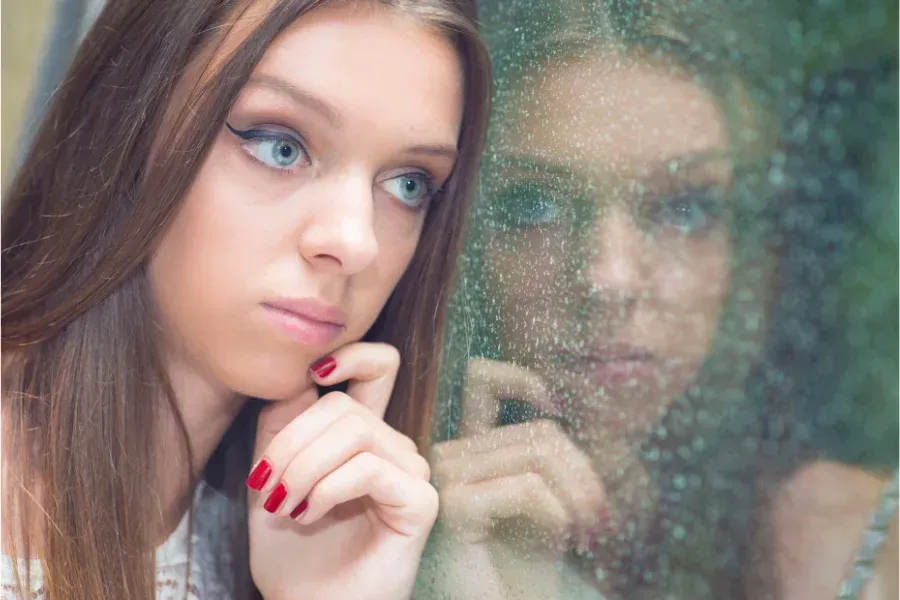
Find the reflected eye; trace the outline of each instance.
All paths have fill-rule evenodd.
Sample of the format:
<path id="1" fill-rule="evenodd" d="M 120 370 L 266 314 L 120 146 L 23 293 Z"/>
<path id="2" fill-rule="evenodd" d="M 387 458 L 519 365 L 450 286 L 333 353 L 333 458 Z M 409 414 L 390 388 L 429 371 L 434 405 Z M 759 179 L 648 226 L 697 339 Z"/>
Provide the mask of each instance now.
<path id="1" fill-rule="evenodd" d="M 673 228 L 685 235 L 697 235 L 707 232 L 721 222 L 724 211 L 724 203 L 714 190 L 690 191 L 658 201 L 649 203 L 644 215 L 651 221 L 652 226 Z"/>
<path id="2" fill-rule="evenodd" d="M 229 130 L 244 141 L 242 147 L 254 158 L 265 165 L 278 170 L 288 170 L 297 165 L 306 166 L 311 162 L 307 153 L 300 142 L 292 135 L 282 132 L 262 129 L 238 130 L 226 123 Z"/>
<path id="3" fill-rule="evenodd" d="M 523 181 L 509 187 L 494 197 L 492 204 L 492 225 L 501 230 L 530 228 L 559 221 L 565 212 L 563 204 L 558 198 L 560 194 L 552 186 L 536 181 Z"/>
<path id="4" fill-rule="evenodd" d="M 386 180 L 380 184 L 385 191 L 397 198 L 403 203 L 409 207 L 415 209 L 423 207 L 433 194 L 433 182 L 430 176 L 421 173 L 408 173 L 403 175 L 391 178 Z"/>

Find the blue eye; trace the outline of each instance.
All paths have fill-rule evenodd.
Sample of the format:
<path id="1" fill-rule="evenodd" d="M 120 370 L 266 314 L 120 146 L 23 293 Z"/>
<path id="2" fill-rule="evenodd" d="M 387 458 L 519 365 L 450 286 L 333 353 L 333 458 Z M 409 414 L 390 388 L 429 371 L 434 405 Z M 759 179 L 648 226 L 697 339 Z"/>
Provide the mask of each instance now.
<path id="1" fill-rule="evenodd" d="M 556 223 L 570 216 L 567 201 L 571 202 L 571 194 L 566 194 L 552 185 L 537 181 L 517 181 L 492 198 L 492 226 L 499 230 L 528 229 Z"/>
<path id="2" fill-rule="evenodd" d="M 685 235 L 696 235 L 706 232 L 720 222 L 723 214 L 724 203 L 715 197 L 711 190 L 710 191 L 689 192 L 653 203 L 651 209 L 647 215 L 654 225 L 660 227 L 671 227 Z"/>
<path id="3" fill-rule="evenodd" d="M 297 139 L 286 133 L 262 129 L 238 130 L 226 123 L 228 130 L 246 142 L 242 146 L 251 156 L 265 165 L 278 170 L 288 170 L 298 164 L 305 165 L 310 164 L 310 159 L 306 151 Z"/>
<path id="4" fill-rule="evenodd" d="M 409 173 L 388 179 L 381 183 L 381 187 L 387 192 L 392 195 L 411 208 L 421 208 L 433 194 L 433 183 L 430 177 L 421 173 Z"/>

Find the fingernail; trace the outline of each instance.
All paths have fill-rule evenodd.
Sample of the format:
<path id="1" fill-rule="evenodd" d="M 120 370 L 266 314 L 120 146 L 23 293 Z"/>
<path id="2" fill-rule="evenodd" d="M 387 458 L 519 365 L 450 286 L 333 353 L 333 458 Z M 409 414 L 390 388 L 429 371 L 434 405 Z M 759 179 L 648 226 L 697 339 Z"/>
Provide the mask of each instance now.
<path id="1" fill-rule="evenodd" d="M 608 509 L 604 506 L 600 511 L 598 518 L 598 533 L 601 533 L 602 531 L 610 529 L 611 525 L 611 518 Z"/>
<path id="2" fill-rule="evenodd" d="M 317 377 L 322 378 L 326 377 L 334 371 L 336 367 L 336 360 L 331 356 L 327 356 L 317 361 L 310 366 L 310 369 Z"/>
<path id="3" fill-rule="evenodd" d="M 276 488 L 272 492 L 264 503 L 264 509 L 270 513 L 276 512 L 284 501 L 287 495 L 287 490 L 286 485 L 281 481 Z"/>
<path id="4" fill-rule="evenodd" d="M 307 499 L 304 499 L 296 506 L 290 514 L 291 519 L 296 519 L 304 513 L 308 507 L 308 503 Z"/>
<path id="5" fill-rule="evenodd" d="M 251 472 L 245 484 L 251 489 L 257 491 L 261 490 L 265 485 L 272 473 L 272 466 L 267 459 L 262 459 Z"/>

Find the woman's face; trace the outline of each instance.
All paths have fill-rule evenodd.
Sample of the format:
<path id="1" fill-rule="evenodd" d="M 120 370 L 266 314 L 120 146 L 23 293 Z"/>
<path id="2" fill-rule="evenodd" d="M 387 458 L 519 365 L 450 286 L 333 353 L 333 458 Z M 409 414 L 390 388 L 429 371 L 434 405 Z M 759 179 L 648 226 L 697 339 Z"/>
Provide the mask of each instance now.
<path id="1" fill-rule="evenodd" d="M 713 99 L 681 72 L 608 54 L 603 58 L 557 67 L 533 80 L 533 87 L 520 91 L 525 100 L 502 118 L 494 139 L 485 182 L 491 210 L 487 258 L 491 296 L 499 299 L 501 315 L 500 339 L 504 358 L 540 371 L 553 391 L 557 408 L 586 440 L 603 441 L 604 451 L 613 451 L 617 439 L 622 452 L 643 434 L 672 398 L 685 391 L 709 351 L 729 282 L 730 245 L 726 193 L 732 177 L 724 119 Z"/>
<path id="2" fill-rule="evenodd" d="M 150 264 L 150 280 L 170 344 L 169 353 L 218 388 L 268 399 L 284 399 L 310 385 L 306 369 L 313 360 L 363 335 L 370 328 L 414 254 L 431 197 L 452 172 L 462 115 L 463 81 L 457 53 L 448 41 L 416 22 L 373 3 L 341 3 L 312 11 L 283 33 L 268 50 L 230 111 L 171 228 L 167 231 Z"/>

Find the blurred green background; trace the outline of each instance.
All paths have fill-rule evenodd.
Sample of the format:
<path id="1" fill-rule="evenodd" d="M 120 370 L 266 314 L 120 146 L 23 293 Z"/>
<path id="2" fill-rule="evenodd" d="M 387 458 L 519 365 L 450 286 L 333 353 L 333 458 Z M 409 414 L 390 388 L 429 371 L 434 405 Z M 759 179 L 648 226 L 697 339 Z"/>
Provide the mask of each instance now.
<path id="1" fill-rule="evenodd" d="M 33 84 L 38 69 L 41 52 L 45 47 L 46 36 L 51 24 L 52 0 L 3 0 L 0 6 L 0 66 L 2 70 L 0 81 L 0 96 L 2 100 L 2 120 L 0 124 L 0 134 L 2 138 L 2 148 L 0 152 L 0 177 L 5 179 L 9 174 L 9 168 L 17 153 L 16 143 L 19 138 L 22 123 L 27 117 Z"/>

